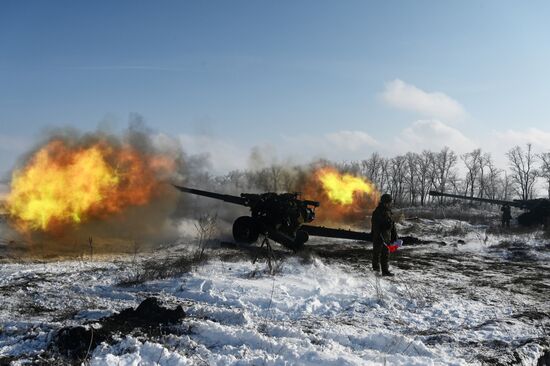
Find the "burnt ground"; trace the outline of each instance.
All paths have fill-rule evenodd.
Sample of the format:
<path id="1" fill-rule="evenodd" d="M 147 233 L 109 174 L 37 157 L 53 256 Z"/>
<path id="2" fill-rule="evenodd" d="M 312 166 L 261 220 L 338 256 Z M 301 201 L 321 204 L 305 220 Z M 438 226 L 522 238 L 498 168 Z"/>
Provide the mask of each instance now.
<path id="1" fill-rule="evenodd" d="M 151 297 L 146 299 L 135 309 L 127 308 L 111 316 L 103 318 L 96 322 L 89 322 L 90 325 L 65 327 L 57 331 L 50 346 L 54 354 L 63 357 L 68 363 L 80 363 L 87 358 L 89 352 L 103 342 L 114 343 L 114 336 L 126 335 L 135 333 L 137 329 L 142 334 L 146 334 L 151 337 L 156 335 L 160 336 L 160 330 L 162 325 L 178 324 L 186 315 L 180 304 L 174 309 L 168 309 L 162 306 L 157 298 Z M 170 329 L 165 327 L 164 332 Z"/>

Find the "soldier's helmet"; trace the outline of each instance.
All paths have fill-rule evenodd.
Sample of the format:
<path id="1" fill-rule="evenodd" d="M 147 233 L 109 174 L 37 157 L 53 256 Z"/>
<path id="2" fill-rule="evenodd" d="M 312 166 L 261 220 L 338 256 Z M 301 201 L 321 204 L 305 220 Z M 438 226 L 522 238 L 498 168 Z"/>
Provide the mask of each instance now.
<path id="1" fill-rule="evenodd" d="M 386 193 L 381 196 L 380 202 L 383 203 L 391 203 L 392 201 L 392 197 L 391 195 Z"/>

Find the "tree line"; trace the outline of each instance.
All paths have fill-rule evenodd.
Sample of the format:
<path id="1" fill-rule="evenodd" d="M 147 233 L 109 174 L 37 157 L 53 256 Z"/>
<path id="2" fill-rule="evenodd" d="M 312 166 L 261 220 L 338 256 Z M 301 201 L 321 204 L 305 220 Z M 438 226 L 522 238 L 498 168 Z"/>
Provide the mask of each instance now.
<path id="1" fill-rule="evenodd" d="M 380 192 L 390 193 L 399 205 L 425 205 L 435 200 L 427 193 L 432 190 L 475 197 L 504 200 L 519 199 L 531 199 L 537 195 L 537 181 L 542 180 L 546 189 L 546 194 L 550 199 L 550 152 L 536 153 L 530 143 L 523 147 L 515 146 L 506 153 L 507 169 L 497 167 L 491 154 L 479 148 L 460 155 L 447 147 L 437 151 L 425 150 L 419 153 L 410 152 L 392 157 L 385 157 L 376 152 L 372 153 L 368 158 L 362 160 L 336 163 L 324 160 L 319 160 L 307 166 L 289 166 L 278 164 L 251 170 L 234 170 L 223 176 L 212 178 L 216 186 L 235 191 L 248 191 L 252 190 L 281 192 L 286 191 L 298 191 L 316 167 L 333 166 L 343 172 L 365 177 L 372 181 Z"/>

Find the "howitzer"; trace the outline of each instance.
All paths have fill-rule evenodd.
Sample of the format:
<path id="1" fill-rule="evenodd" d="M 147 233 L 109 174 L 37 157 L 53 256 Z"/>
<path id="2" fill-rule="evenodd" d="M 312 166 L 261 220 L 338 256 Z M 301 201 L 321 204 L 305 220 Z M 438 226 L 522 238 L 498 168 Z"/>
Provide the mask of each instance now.
<path id="1" fill-rule="evenodd" d="M 251 215 L 238 217 L 233 223 L 232 232 L 235 242 L 251 244 L 257 241 L 260 234 L 264 235 L 292 250 L 299 250 L 309 238 L 308 232 L 301 230 L 302 224 L 312 222 L 315 217 L 315 208 L 319 206 L 319 202 L 310 200 L 301 200 L 298 193 L 275 193 L 271 192 L 258 194 L 242 193 L 238 196 L 217 193 L 174 185 L 180 191 L 216 199 L 250 208 Z"/>
<path id="2" fill-rule="evenodd" d="M 236 242 L 250 244 L 256 242 L 260 234 L 277 242 L 290 249 L 296 251 L 302 249 L 305 243 L 309 240 L 309 236 L 313 236 L 363 241 L 372 241 L 372 233 L 318 226 L 306 225 L 315 219 L 315 209 L 321 205 L 318 201 L 306 200 L 301 200 L 298 193 L 274 193 L 270 192 L 258 194 L 242 193 L 238 196 L 223 194 L 174 185 L 179 191 L 216 199 L 250 208 L 251 216 L 241 216 L 234 221 L 232 233 Z M 405 245 L 423 244 L 433 242 L 420 239 L 410 236 L 399 237 Z"/>
<path id="3" fill-rule="evenodd" d="M 447 197 L 454 198 L 499 205 L 503 206 L 507 205 L 511 207 L 515 207 L 527 211 L 520 214 L 517 218 L 518 224 L 525 226 L 530 226 L 544 224 L 548 224 L 550 217 L 550 200 L 541 198 L 537 199 L 521 200 L 514 200 L 510 201 L 466 196 L 446 193 L 435 191 L 431 191 L 428 193 L 432 196 L 441 197 Z"/>
<path id="4" fill-rule="evenodd" d="M 235 241 L 239 243 L 251 244 L 257 241 L 261 234 L 295 251 L 302 249 L 311 236 L 334 238 L 363 241 L 372 241 L 372 233 L 310 225 L 307 225 L 315 219 L 315 208 L 320 206 L 320 202 L 309 200 L 301 200 L 298 193 L 274 193 L 270 192 L 258 194 L 242 193 L 238 196 L 223 194 L 174 185 L 179 191 L 216 199 L 250 208 L 251 216 L 241 216 L 234 221 L 232 231 Z M 410 236 L 400 237 L 405 245 L 421 244 L 430 242 Z"/>

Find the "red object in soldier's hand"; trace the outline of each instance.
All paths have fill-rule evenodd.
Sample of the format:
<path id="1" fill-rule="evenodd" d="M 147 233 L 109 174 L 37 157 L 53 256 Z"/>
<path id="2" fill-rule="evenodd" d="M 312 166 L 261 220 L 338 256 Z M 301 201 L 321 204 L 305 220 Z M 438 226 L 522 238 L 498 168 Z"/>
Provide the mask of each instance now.
<path id="1" fill-rule="evenodd" d="M 402 240 L 396 240 L 395 242 L 386 245 L 388 248 L 390 253 L 392 253 L 396 252 L 398 248 L 402 246 L 403 242 Z"/>
<path id="2" fill-rule="evenodd" d="M 393 252 L 397 251 L 397 246 L 395 245 L 390 245 L 386 246 L 388 247 L 390 253 L 395 253 Z"/>

